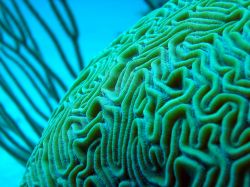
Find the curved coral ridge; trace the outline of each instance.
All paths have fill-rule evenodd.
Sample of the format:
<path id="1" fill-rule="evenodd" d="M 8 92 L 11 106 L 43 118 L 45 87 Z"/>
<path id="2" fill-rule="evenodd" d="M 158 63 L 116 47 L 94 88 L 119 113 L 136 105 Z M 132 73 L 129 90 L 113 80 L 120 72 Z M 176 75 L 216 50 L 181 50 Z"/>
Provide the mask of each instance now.
<path id="1" fill-rule="evenodd" d="M 107 186 L 190 186 L 248 186 L 250 182 L 250 47 L 250 1 L 225 1 L 204 0 L 191 2 L 177 1 L 170 1 L 161 8 L 146 16 L 131 29 L 119 37 L 82 72 L 60 104 L 49 121 L 49 126 L 45 131 L 40 142 L 35 149 L 28 163 L 26 172 L 22 184 L 32 186 L 36 185 L 43 186 L 69 185 L 76 186 L 86 185 Z"/>

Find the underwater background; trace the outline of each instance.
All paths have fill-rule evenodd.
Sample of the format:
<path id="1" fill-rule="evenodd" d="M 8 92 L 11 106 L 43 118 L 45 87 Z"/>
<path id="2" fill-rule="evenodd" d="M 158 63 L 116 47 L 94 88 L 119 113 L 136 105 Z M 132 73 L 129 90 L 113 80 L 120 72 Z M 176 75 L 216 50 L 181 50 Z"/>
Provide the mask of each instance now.
<path id="1" fill-rule="evenodd" d="M 43 99 L 39 95 L 27 76 L 22 70 L 14 61 L 20 59 L 24 61 L 21 56 L 10 47 L 12 45 L 18 49 L 22 44 L 17 38 L 22 34 L 17 25 L 22 22 L 15 22 L 10 12 L 14 13 L 17 19 L 21 19 L 16 10 L 14 4 L 21 10 L 23 17 L 26 21 L 30 29 L 42 55 L 43 60 L 50 69 L 61 78 L 67 88 L 70 86 L 81 68 L 77 67 L 77 59 L 74 53 L 74 47 L 71 46 L 69 38 L 62 29 L 60 24 L 57 19 L 52 10 L 48 0 L 44 0 L 38 1 L 34 0 L 28 1 L 23 0 L 15 1 L 1 0 L 1 21 L 0 30 L 1 34 L 0 69 L 0 98 L 1 110 L 0 121 L 1 125 L 0 134 L 1 145 L 0 150 L 0 186 L 18 186 L 25 169 L 25 165 L 23 159 L 19 160 L 10 155 L 6 148 L 10 147 L 10 152 L 13 151 L 21 155 L 26 154 L 25 150 L 27 146 L 15 133 L 11 133 L 11 127 L 7 124 L 15 123 L 19 128 L 31 142 L 36 143 L 39 139 L 38 135 L 27 121 L 22 112 L 22 107 L 16 105 L 21 105 L 28 115 L 36 121 L 40 129 L 46 127 L 46 119 L 50 116 L 51 112 L 56 106 L 56 99 L 50 98 L 48 93 L 44 92 L 49 102 L 53 103 L 50 110 Z M 87 66 L 91 59 L 95 56 L 111 43 L 120 33 L 125 31 L 134 24 L 144 15 L 149 11 L 148 5 L 142 0 L 121 0 L 117 1 L 111 0 L 101 1 L 103 0 L 88 1 L 68 0 L 67 3 L 75 19 L 79 34 L 78 43 L 84 66 Z M 24 2 L 28 2 L 47 24 L 59 42 L 62 49 L 68 60 L 69 64 L 74 72 L 74 77 L 63 64 L 61 57 L 47 32 L 40 24 Z M 46 79 L 47 75 L 36 60 L 27 49 L 20 47 L 21 53 L 23 53 L 42 77 Z M 35 106 L 44 113 L 44 118 L 38 115 L 34 110 L 23 93 L 27 93 L 33 101 Z M 44 85 L 40 84 L 37 80 L 36 74 L 31 72 L 29 75 L 34 79 L 37 86 L 42 90 Z M 9 135 L 14 142 L 18 142 L 24 148 L 19 148 L 14 145 L 7 143 Z M 8 31 L 7 22 L 13 29 L 13 33 L 16 33 L 16 37 L 5 31 Z M 65 90 L 61 89 L 60 97 L 64 94 Z M 19 82 L 23 90 L 18 87 L 17 82 Z M 22 67 L 27 68 L 27 64 L 23 63 Z M 58 4 L 65 1 L 59 1 L 54 4 Z M 6 124 L 6 119 L 12 121 Z M 28 45 L 33 42 L 27 41 Z M 61 13 L 65 16 L 62 9 Z M 55 5 L 60 8 L 61 5 Z"/>
<path id="2" fill-rule="evenodd" d="M 250 99 L 250 1 L 180 0 L 167 1 L 165 5 L 149 14 L 163 2 L 159 0 L 129 1 L 98 1 L 90 2 L 71 0 L 0 0 L 0 149 L 1 171 L 0 186 L 83 186 L 175 186 L 242 186 L 249 187 L 250 181 Z"/>

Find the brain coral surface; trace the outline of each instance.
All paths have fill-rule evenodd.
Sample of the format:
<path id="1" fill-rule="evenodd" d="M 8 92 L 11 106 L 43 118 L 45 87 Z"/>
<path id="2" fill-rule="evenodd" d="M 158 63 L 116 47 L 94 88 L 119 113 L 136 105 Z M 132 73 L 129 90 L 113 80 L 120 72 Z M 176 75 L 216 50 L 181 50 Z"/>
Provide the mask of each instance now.
<path id="1" fill-rule="evenodd" d="M 120 36 L 101 54 L 93 60 L 89 66 L 84 69 L 52 115 L 48 126 L 28 162 L 22 185 L 35 186 L 250 186 L 250 1 L 220 1 L 210 0 L 182 1 L 172 0 L 159 9 L 142 18 L 134 27 Z"/>

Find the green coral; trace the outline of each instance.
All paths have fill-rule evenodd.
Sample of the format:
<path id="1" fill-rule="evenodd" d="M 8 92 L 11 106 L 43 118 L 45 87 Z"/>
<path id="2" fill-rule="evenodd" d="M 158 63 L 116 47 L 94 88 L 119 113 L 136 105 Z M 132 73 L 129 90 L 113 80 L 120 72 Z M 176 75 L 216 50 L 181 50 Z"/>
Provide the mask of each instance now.
<path id="1" fill-rule="evenodd" d="M 57 186 L 166 186 L 249 186 L 250 182 L 250 47 L 250 1 L 217 1 L 213 0 L 193 1 L 182 1 L 172 0 L 159 9 L 151 13 L 138 22 L 134 27 L 116 39 L 110 47 L 92 61 L 90 65 L 83 70 L 50 119 L 49 124 L 28 162 L 22 185 Z"/>

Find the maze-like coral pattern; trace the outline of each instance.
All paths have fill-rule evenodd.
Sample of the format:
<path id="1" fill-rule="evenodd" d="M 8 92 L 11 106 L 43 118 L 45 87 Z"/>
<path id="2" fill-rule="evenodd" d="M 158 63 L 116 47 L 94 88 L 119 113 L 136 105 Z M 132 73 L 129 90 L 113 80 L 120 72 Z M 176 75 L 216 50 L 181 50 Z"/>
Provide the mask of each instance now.
<path id="1" fill-rule="evenodd" d="M 250 186 L 250 1 L 222 0 L 182 1 L 172 0 L 159 9 L 140 20 L 133 28 L 119 37 L 83 71 L 68 92 L 51 118 L 40 142 L 35 149 L 27 165 L 27 169 L 21 185 L 25 186 L 151 186 Z"/>

